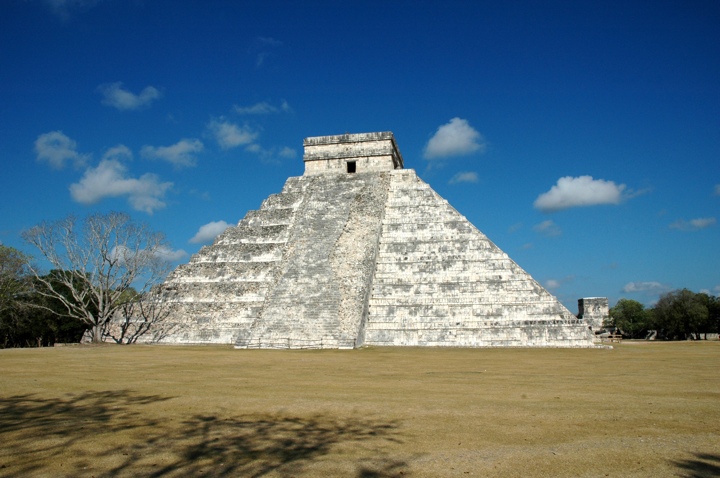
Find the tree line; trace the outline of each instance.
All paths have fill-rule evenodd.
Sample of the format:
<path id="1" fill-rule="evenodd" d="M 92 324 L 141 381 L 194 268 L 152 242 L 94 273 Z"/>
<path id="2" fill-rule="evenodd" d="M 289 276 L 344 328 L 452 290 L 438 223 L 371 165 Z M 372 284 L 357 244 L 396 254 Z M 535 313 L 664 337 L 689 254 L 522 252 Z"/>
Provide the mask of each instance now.
<path id="1" fill-rule="evenodd" d="M 79 342 L 86 328 L 82 322 L 74 318 L 65 316 L 60 301 L 53 300 L 38 292 L 44 285 L 32 277 L 27 266 L 30 258 L 16 249 L 0 245 L 0 346 L 4 348 L 11 347 L 35 347 L 50 346 L 57 342 Z M 64 294 L 69 295 L 54 278 L 60 271 L 53 271 L 42 278 L 45 282 L 51 284 Z"/>
<path id="2" fill-rule="evenodd" d="M 167 307 L 158 286 L 170 269 L 164 255 L 168 249 L 164 235 L 153 231 L 146 225 L 136 223 L 125 213 L 93 214 L 82 220 L 71 216 L 59 221 L 40 224 L 23 232 L 23 239 L 40 253 L 42 263 L 50 266 L 48 270 L 43 269 L 30 257 L 17 249 L 0 245 L 0 347 L 48 346 L 60 342 L 77 342 L 81 341 L 131 343 L 154 328 L 153 334 L 162 333 L 162 323 L 167 316 Z"/>
<path id="3" fill-rule="evenodd" d="M 696 293 L 687 289 L 682 289 L 669 292 L 662 295 L 654 306 L 647 308 L 640 302 L 624 298 L 619 300 L 615 306 L 610 309 L 610 323 L 605 325 L 615 328 L 626 338 L 645 338 L 651 336 L 659 339 L 672 340 L 703 339 L 707 338 L 707 334 L 717 334 L 720 330 L 720 298 L 703 292 Z"/>

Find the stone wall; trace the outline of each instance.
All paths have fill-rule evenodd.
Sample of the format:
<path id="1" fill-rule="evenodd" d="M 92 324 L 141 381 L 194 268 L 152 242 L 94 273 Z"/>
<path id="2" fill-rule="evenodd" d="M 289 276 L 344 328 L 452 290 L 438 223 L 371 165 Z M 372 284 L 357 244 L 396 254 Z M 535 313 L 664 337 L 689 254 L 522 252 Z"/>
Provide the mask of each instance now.
<path id="1" fill-rule="evenodd" d="M 315 137 L 305 139 L 304 144 L 305 151 L 303 159 L 305 164 L 305 175 L 357 173 L 386 171 L 403 168 L 403 160 L 395 141 L 392 133 L 369 133 L 359 134 Z M 352 167 L 348 169 L 348 163 L 352 163 Z"/>
<path id="2" fill-rule="evenodd" d="M 582 298 L 578 300 L 578 318 L 587 322 L 594 332 L 596 332 L 602 329 L 604 324 L 609 320 L 609 306 L 608 299 L 604 297 L 593 297 L 591 298 Z"/>

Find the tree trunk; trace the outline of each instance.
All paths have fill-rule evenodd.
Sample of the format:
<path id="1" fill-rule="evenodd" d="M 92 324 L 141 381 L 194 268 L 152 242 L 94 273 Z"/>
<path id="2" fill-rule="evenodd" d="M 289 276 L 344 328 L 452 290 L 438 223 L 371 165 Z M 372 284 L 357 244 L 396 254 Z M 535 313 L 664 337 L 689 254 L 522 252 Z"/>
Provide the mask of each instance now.
<path id="1" fill-rule="evenodd" d="M 100 324 L 96 324 L 92 329 L 92 343 L 102 343 L 102 328 Z"/>

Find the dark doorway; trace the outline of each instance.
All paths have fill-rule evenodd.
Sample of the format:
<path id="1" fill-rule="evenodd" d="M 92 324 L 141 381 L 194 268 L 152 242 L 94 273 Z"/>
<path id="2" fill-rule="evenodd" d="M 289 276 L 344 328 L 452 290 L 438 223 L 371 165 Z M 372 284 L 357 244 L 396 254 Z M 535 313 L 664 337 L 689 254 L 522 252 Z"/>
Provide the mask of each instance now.
<path id="1" fill-rule="evenodd" d="M 356 162 L 354 161 L 349 161 L 345 164 L 347 164 L 347 172 L 350 173 L 355 173 L 356 171 Z"/>

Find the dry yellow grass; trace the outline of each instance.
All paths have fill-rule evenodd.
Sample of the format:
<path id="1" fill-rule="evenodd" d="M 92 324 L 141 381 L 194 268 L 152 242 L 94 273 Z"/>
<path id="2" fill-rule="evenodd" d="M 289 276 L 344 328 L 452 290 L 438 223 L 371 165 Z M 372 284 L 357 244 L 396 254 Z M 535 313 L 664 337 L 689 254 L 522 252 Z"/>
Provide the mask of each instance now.
<path id="1" fill-rule="evenodd" d="M 720 476 L 720 342 L 704 343 L 627 343 L 610 350 L 564 349 L 460 349 L 374 348 L 349 351 L 237 351 L 228 347 L 92 346 L 0 351 L 0 476 L 341 476 L 374 477 L 405 476 L 649 476 Z"/>

